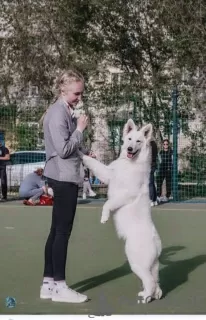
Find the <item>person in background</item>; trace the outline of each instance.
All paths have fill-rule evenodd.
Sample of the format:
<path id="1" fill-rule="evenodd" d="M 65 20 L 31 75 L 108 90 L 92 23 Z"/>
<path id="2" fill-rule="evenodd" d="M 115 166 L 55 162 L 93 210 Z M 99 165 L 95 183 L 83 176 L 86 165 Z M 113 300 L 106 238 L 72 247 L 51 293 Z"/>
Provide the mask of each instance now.
<path id="1" fill-rule="evenodd" d="M 84 174 L 83 189 L 83 196 L 82 194 L 83 199 L 86 199 L 88 194 L 90 198 L 91 197 L 95 197 L 96 195 L 96 193 L 92 190 L 89 178 L 89 169 L 85 169 L 84 171 L 85 175 Z"/>
<path id="2" fill-rule="evenodd" d="M 151 168 L 149 182 L 149 191 L 150 195 L 151 205 L 152 206 L 158 205 L 157 200 L 157 193 L 155 184 L 155 180 L 154 175 L 157 168 L 157 160 L 158 150 L 157 145 L 154 139 L 152 139 L 150 143 L 151 147 L 151 158 L 152 156 L 151 164 Z"/>
<path id="3" fill-rule="evenodd" d="M 49 194 L 51 197 L 53 194 L 53 192 L 51 188 L 47 188 L 45 181 L 43 178 L 43 168 L 39 167 L 33 172 L 27 175 L 20 185 L 19 194 L 20 197 L 24 199 L 23 203 L 27 205 L 35 205 L 39 203 L 40 196 L 44 194 Z"/>
<path id="4" fill-rule="evenodd" d="M 160 204 L 160 202 L 168 202 L 171 195 L 171 191 L 172 173 L 172 159 L 173 153 L 171 148 L 169 144 L 169 140 L 164 138 L 163 143 L 163 147 L 159 154 L 159 159 L 160 161 L 158 173 L 156 180 L 157 182 L 157 200 Z M 166 180 L 166 196 L 162 197 L 161 198 L 162 191 L 162 187 L 164 179 Z"/>
<path id="5" fill-rule="evenodd" d="M 2 197 L 0 200 L 1 202 L 6 201 L 7 201 L 7 178 L 6 165 L 8 160 L 10 160 L 10 154 L 8 148 L 7 148 L 4 146 L 2 141 L 0 141 L 0 175 L 1 183 Z"/>

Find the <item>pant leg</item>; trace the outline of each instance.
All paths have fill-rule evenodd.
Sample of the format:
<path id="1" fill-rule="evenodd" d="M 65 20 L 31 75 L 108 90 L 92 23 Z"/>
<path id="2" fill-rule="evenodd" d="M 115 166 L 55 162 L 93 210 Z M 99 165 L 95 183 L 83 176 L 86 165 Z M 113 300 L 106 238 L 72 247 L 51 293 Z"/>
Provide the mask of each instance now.
<path id="1" fill-rule="evenodd" d="M 171 195 L 171 191 L 172 179 L 172 172 L 171 170 L 167 170 L 166 173 L 166 195 L 168 199 Z"/>
<path id="2" fill-rule="evenodd" d="M 157 194 L 156 189 L 154 176 L 155 170 L 155 168 L 152 168 L 150 172 L 149 185 L 150 200 L 153 202 L 155 202 L 157 198 Z"/>
<path id="3" fill-rule="evenodd" d="M 6 166 L 5 168 L 1 168 L 0 171 L 1 184 L 2 194 L 3 198 L 6 199 L 7 197 L 7 179 Z"/>
<path id="4" fill-rule="evenodd" d="M 160 197 L 162 192 L 162 186 L 165 176 L 165 172 L 161 167 L 159 171 L 159 172 L 156 178 L 157 188 L 157 196 Z"/>
<path id="5" fill-rule="evenodd" d="M 44 269 L 43 276 L 45 277 L 49 277 L 53 278 L 54 277 L 53 262 L 53 246 L 55 238 L 56 233 L 55 224 L 56 226 L 55 218 L 55 214 L 54 212 L 56 208 L 56 202 L 53 203 L 52 214 L 52 218 L 50 232 L 47 239 L 45 246 L 44 255 Z M 54 180 L 48 178 L 49 185 L 53 190 L 54 193 Z"/>
<path id="6" fill-rule="evenodd" d="M 89 181 L 84 181 L 83 184 L 83 193 L 87 194 L 89 190 L 90 185 Z"/>
<path id="7" fill-rule="evenodd" d="M 31 198 L 33 200 L 37 200 L 44 192 L 45 191 L 41 188 L 34 188 L 36 189 L 28 190 L 20 190 L 19 194 L 21 198 Z"/>
<path id="8" fill-rule="evenodd" d="M 28 194 L 29 194 L 29 198 L 30 198 L 35 201 L 35 200 L 39 199 L 42 194 L 44 194 L 44 190 L 42 188 L 39 188 L 31 190 Z"/>
<path id="9" fill-rule="evenodd" d="M 68 243 L 71 233 L 76 210 L 77 201 L 78 193 L 78 185 L 68 182 L 61 182 L 49 179 L 49 183 L 53 189 L 54 195 L 54 202 L 52 216 L 52 221 L 50 233 L 47 240 L 45 248 L 45 258 L 44 277 L 53 277 L 55 281 L 65 280 L 65 271 L 67 255 L 67 251 Z"/>

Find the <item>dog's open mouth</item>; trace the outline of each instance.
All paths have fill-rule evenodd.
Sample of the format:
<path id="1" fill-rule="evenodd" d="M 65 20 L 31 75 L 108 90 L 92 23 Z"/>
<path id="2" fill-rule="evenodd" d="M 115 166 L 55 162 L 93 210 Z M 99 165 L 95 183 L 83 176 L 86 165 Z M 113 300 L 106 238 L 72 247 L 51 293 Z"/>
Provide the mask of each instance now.
<path id="1" fill-rule="evenodd" d="M 139 150 L 137 150 L 137 151 L 133 153 L 134 152 L 129 152 L 128 150 L 127 154 L 127 157 L 131 159 L 136 155 Z"/>

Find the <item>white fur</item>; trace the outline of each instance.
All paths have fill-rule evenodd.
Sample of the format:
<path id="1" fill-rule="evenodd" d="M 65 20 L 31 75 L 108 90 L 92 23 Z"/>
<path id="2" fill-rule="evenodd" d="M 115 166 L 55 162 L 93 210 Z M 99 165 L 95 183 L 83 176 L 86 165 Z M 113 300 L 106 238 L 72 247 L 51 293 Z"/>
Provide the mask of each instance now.
<path id="1" fill-rule="evenodd" d="M 84 165 L 91 169 L 95 176 L 108 185 L 108 199 L 104 204 L 102 212 L 101 223 L 105 223 L 109 218 L 111 212 L 113 212 L 114 221 L 118 235 L 125 240 L 125 251 L 132 270 L 142 281 L 143 287 L 143 291 L 138 294 L 141 298 L 143 303 L 150 302 L 152 298 L 161 299 L 162 292 L 159 286 L 159 263 L 158 259 L 161 252 L 161 241 L 152 220 L 151 213 L 151 206 L 149 196 L 149 178 L 151 162 L 151 153 L 150 142 L 152 135 L 152 124 L 144 126 L 141 130 L 137 130 L 133 120 L 129 119 L 124 128 L 123 133 L 123 144 L 120 157 L 108 166 L 104 165 L 95 159 L 84 155 L 83 158 Z M 128 148 L 135 154 L 132 158 L 128 158 Z"/>

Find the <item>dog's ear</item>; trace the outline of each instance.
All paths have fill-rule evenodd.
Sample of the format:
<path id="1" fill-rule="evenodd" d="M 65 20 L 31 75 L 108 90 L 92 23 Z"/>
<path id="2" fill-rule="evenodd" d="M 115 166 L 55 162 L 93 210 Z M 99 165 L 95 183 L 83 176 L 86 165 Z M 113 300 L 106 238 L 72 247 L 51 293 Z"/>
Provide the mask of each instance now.
<path id="1" fill-rule="evenodd" d="M 124 126 L 123 131 L 123 139 L 131 130 L 136 129 L 136 127 L 134 121 L 131 119 L 130 118 Z"/>
<path id="2" fill-rule="evenodd" d="M 150 141 L 152 137 L 153 129 L 152 124 L 149 124 L 145 125 L 140 131 L 144 134 L 144 138 L 145 137 L 147 141 Z"/>

